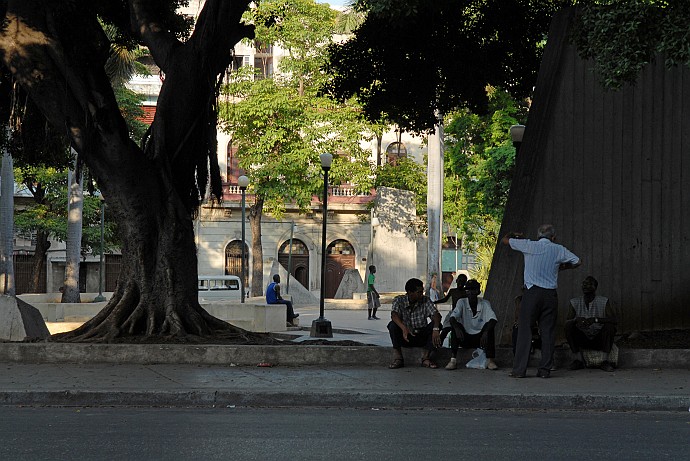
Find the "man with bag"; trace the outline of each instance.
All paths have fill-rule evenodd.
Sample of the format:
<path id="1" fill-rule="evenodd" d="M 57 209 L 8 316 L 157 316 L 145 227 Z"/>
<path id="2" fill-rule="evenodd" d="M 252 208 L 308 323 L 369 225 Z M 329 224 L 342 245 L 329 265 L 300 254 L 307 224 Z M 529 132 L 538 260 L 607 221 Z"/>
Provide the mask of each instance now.
<path id="1" fill-rule="evenodd" d="M 495 371 L 498 367 L 494 361 L 496 352 L 495 347 L 495 326 L 497 322 L 497 318 L 488 300 L 478 297 L 481 291 L 480 283 L 476 279 L 471 279 L 465 284 L 466 298 L 460 298 L 452 311 L 447 315 L 443 325 L 442 340 L 450 331 L 454 333 L 451 337 L 451 359 L 445 368 L 449 370 L 457 369 L 457 353 L 459 346 L 466 348 L 481 348 L 485 354 L 485 358 L 480 356 L 468 362 L 467 366 L 471 368 L 487 368 Z"/>

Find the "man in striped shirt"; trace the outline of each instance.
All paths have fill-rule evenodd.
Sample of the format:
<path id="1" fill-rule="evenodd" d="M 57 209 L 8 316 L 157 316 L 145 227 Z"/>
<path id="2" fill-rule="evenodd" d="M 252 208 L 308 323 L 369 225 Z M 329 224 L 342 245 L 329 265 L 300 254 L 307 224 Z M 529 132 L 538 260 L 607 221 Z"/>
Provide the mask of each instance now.
<path id="1" fill-rule="evenodd" d="M 525 240 L 521 234 L 510 233 L 503 237 L 502 243 L 509 245 L 512 249 L 522 252 L 524 256 L 524 271 L 523 275 L 525 289 L 522 300 L 516 349 L 511 377 L 524 378 L 526 374 L 532 336 L 530 327 L 535 320 L 539 321 L 542 339 L 542 354 L 537 377 L 549 378 L 555 346 L 555 328 L 558 308 L 557 289 L 558 274 L 560 270 L 575 268 L 581 264 L 581 259 L 561 245 L 555 243 L 555 228 L 549 224 L 544 224 L 538 228 L 538 241 Z"/>

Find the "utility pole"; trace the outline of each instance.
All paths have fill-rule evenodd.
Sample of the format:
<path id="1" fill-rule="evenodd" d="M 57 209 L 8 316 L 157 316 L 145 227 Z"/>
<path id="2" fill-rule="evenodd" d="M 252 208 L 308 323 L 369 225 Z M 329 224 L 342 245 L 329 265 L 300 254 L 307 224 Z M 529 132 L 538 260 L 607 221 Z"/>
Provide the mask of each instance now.
<path id="1" fill-rule="evenodd" d="M 428 139 L 428 154 L 427 177 L 428 186 L 427 201 L 428 237 L 426 286 L 429 287 L 432 275 L 436 274 L 441 281 L 441 245 L 443 210 L 444 149 L 443 138 L 443 120 L 440 112 L 436 111 L 436 122 L 434 132 Z"/>

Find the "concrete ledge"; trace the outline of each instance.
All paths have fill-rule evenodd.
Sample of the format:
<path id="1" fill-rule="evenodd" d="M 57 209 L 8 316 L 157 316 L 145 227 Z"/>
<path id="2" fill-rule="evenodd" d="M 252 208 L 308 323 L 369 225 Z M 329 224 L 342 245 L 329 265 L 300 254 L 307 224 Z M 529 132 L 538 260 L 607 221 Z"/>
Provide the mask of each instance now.
<path id="1" fill-rule="evenodd" d="M 286 366 L 306 366 L 313 365 L 346 366 L 350 365 L 384 367 L 392 360 L 391 348 L 375 346 L 284 345 L 276 346 L 191 345 L 135 344 L 36 343 L 7 343 L 0 343 L 0 362 L 17 363 L 78 363 L 179 364 L 217 365 L 255 365 L 262 362 Z M 690 350 L 620 350 L 619 368 L 655 368 L 690 369 Z M 419 366 L 422 349 L 403 349 L 407 366 Z M 496 360 L 501 368 L 508 369 L 512 361 L 512 353 L 509 349 L 499 348 Z M 437 359 L 439 366 L 444 366 L 449 357 L 449 350 L 443 349 Z M 471 351 L 461 350 L 458 359 L 460 365 L 470 359 Z M 565 367 L 570 362 L 562 358 L 556 362 L 559 368 Z M 533 367 L 538 364 L 538 357 L 533 357 L 529 366 Z"/>
<path id="2" fill-rule="evenodd" d="M 27 363 L 115 363 L 142 364 L 188 364 L 211 365 L 255 365 L 262 362 L 267 362 L 275 365 L 294 366 L 331 364 L 336 365 L 364 365 L 383 366 L 388 362 L 389 350 L 375 346 L 361 347 L 284 345 L 278 346 L 187 345 L 123 344 L 47 343 L 0 343 L 0 362 Z"/>

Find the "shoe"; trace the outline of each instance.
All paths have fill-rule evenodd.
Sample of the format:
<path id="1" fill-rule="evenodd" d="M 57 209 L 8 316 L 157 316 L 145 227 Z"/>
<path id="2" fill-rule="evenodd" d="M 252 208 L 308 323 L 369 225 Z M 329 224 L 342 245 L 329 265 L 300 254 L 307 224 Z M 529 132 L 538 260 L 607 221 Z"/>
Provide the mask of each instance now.
<path id="1" fill-rule="evenodd" d="M 295 313 L 294 315 L 293 313 L 293 319 L 296 318 L 298 318 L 300 314 L 299 313 Z"/>
<path id="2" fill-rule="evenodd" d="M 370 317 L 369 315 L 368 320 L 374 320 L 374 319 L 371 315 Z"/>
<path id="3" fill-rule="evenodd" d="M 600 369 L 607 372 L 611 372 L 615 371 L 615 369 L 613 365 L 609 362 L 604 360 L 600 366 Z"/>
<path id="4" fill-rule="evenodd" d="M 373 320 L 380 320 L 380 318 L 374 315 L 371 317 Z"/>
<path id="5" fill-rule="evenodd" d="M 580 360 L 574 360 L 569 367 L 569 370 L 573 371 L 576 370 L 584 369 L 585 367 L 584 363 Z"/>
<path id="6" fill-rule="evenodd" d="M 437 364 L 432 361 L 431 359 L 427 358 L 423 358 L 420 365 L 421 367 L 426 368 L 434 369 L 438 368 Z"/>
<path id="7" fill-rule="evenodd" d="M 550 370 L 543 370 L 539 369 L 536 376 L 540 378 L 546 378 L 544 379 L 550 378 Z"/>
<path id="8" fill-rule="evenodd" d="M 389 369 L 398 369 L 404 367 L 404 360 L 401 358 L 395 358 L 391 363 L 389 366 Z"/>
<path id="9" fill-rule="evenodd" d="M 493 361 L 495 360 L 490 359 L 487 363 L 487 369 L 492 370 L 497 370 L 498 368 L 497 364 Z"/>
<path id="10" fill-rule="evenodd" d="M 508 376 L 512 378 L 526 378 L 526 373 L 519 374 L 513 371 L 514 372 L 509 373 L 509 375 Z"/>
<path id="11" fill-rule="evenodd" d="M 445 367 L 446 370 L 453 370 L 457 369 L 457 359 L 455 358 L 451 358 L 447 365 Z"/>

